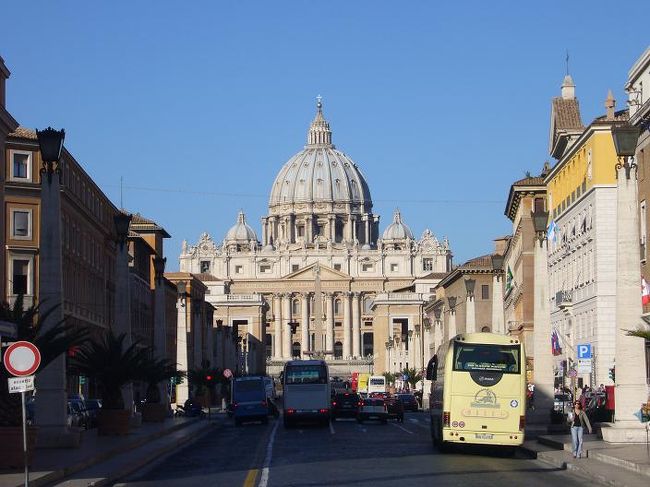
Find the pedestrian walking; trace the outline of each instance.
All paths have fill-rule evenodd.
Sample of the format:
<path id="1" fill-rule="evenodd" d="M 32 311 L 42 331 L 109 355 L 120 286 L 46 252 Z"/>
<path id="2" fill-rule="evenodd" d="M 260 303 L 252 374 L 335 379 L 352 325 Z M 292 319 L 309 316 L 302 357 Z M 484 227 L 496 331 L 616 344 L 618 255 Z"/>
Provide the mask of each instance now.
<path id="1" fill-rule="evenodd" d="M 581 402 L 575 400 L 573 410 L 569 413 L 568 418 L 571 427 L 572 445 L 573 454 L 574 458 L 581 458 L 582 453 L 584 428 L 586 427 L 589 433 L 592 434 L 592 428 L 588 418 L 583 409 Z"/>

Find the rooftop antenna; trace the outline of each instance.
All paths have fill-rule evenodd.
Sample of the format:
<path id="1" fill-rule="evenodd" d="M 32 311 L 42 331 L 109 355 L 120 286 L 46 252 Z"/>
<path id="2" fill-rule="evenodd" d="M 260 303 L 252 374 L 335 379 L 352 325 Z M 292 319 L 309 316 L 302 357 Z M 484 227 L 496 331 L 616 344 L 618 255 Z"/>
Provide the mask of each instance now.
<path id="1" fill-rule="evenodd" d="M 566 49 L 566 56 L 565 60 L 566 64 L 566 74 L 568 77 L 569 73 L 569 51 L 570 50 Z"/>

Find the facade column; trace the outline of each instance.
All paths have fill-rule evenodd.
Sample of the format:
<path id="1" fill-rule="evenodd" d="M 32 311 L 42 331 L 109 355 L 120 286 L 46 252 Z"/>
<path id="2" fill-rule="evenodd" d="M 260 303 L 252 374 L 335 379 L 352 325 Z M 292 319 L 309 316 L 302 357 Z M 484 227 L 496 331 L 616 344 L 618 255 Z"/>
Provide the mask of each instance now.
<path id="1" fill-rule="evenodd" d="M 356 292 L 352 294 L 352 356 L 359 358 L 362 356 L 361 350 L 360 315 L 360 294 Z"/>
<path id="2" fill-rule="evenodd" d="M 266 218 L 262 218 L 262 241 L 264 246 L 268 245 L 267 233 L 267 220 Z"/>
<path id="3" fill-rule="evenodd" d="M 177 302 L 177 333 L 176 340 L 177 344 L 176 351 L 176 361 L 178 365 L 178 370 L 188 371 L 189 369 L 187 339 L 188 326 L 187 307 L 185 292 L 179 295 Z M 183 405 L 189 396 L 188 380 L 185 380 L 176 386 L 176 404 Z"/>
<path id="4" fill-rule="evenodd" d="M 200 368 L 203 357 L 202 354 L 203 338 L 202 334 L 204 325 L 203 321 L 202 302 L 198 299 L 190 298 L 190 326 L 193 342 L 193 357 L 194 367 Z"/>
<path id="5" fill-rule="evenodd" d="M 505 334 L 506 331 L 504 327 L 505 322 L 504 317 L 503 295 L 502 278 L 500 274 L 496 270 L 493 275 L 492 298 L 492 329 L 494 333 Z"/>
<path id="6" fill-rule="evenodd" d="M 326 337 L 325 350 L 333 354 L 334 348 L 334 295 L 331 293 L 327 293 L 326 296 Z"/>
<path id="7" fill-rule="evenodd" d="M 449 317 L 448 334 L 446 338 L 448 342 L 450 340 L 457 335 L 456 322 L 456 313 L 454 308 L 450 308 L 449 311 Z"/>
<path id="8" fill-rule="evenodd" d="M 41 205 L 39 263 L 40 267 L 39 276 L 40 314 L 44 317 L 41 331 L 47 331 L 63 320 L 63 290 L 62 269 L 60 172 L 55 169 L 53 165 L 49 165 L 41 175 Z M 67 424 L 66 361 L 66 354 L 61 354 L 37 373 L 36 384 L 38 395 L 35 405 L 39 428 L 39 443 L 46 438 L 47 443 L 58 444 L 58 439 L 69 435 Z M 56 167 L 59 161 L 55 161 Z"/>
<path id="9" fill-rule="evenodd" d="M 274 360 L 282 360 L 282 322 L 283 318 L 282 313 L 281 298 L 280 294 L 274 294 L 273 297 L 274 330 L 273 351 L 273 356 Z"/>
<path id="10" fill-rule="evenodd" d="M 288 325 L 291 320 L 291 294 L 283 294 L 282 299 L 283 319 L 281 323 L 282 345 L 282 358 L 289 361 L 292 357 L 292 338 L 290 325 Z"/>
<path id="11" fill-rule="evenodd" d="M 351 306 L 350 301 L 351 293 L 345 291 L 342 296 L 344 307 L 343 334 L 343 358 L 348 359 L 352 355 L 351 350 L 351 331 L 352 333 L 351 327 L 352 321 L 351 310 Z"/>
<path id="12" fill-rule="evenodd" d="M 302 293 L 301 312 L 301 351 L 303 359 L 309 358 L 309 355 L 306 353 L 311 351 L 310 337 L 309 332 L 309 328 L 310 322 L 309 318 L 310 314 L 309 313 L 309 293 Z"/>
<path id="13" fill-rule="evenodd" d="M 353 216 L 351 221 L 352 223 L 352 240 L 354 241 L 358 240 L 357 233 L 357 221 L 356 217 Z"/>
<path id="14" fill-rule="evenodd" d="M 313 243 L 313 215 L 310 215 L 305 218 L 305 229 L 306 241 L 311 243 L 312 241 Z"/>
<path id="15" fill-rule="evenodd" d="M 646 432 L 634 414 L 639 411 L 640 405 L 648 401 L 648 391 L 645 374 L 645 341 L 641 338 L 626 335 L 628 330 L 638 329 L 641 321 L 642 307 L 638 296 L 640 278 L 639 255 L 640 255 L 636 164 L 628 157 L 616 165 L 617 175 L 617 262 L 616 285 L 615 392 L 615 428 L 603 428 L 603 439 L 612 442 L 646 442 Z"/>

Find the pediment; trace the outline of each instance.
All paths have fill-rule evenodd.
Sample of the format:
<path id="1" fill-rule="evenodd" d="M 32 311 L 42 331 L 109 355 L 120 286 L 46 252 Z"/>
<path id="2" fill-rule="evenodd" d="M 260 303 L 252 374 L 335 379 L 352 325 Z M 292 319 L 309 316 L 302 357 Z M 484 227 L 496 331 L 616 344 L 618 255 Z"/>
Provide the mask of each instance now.
<path id="1" fill-rule="evenodd" d="M 349 281 L 352 279 L 349 275 L 319 263 L 321 280 L 324 281 Z M 315 278 L 314 267 L 315 269 L 315 263 L 309 265 L 283 277 L 283 280 L 314 280 Z"/>

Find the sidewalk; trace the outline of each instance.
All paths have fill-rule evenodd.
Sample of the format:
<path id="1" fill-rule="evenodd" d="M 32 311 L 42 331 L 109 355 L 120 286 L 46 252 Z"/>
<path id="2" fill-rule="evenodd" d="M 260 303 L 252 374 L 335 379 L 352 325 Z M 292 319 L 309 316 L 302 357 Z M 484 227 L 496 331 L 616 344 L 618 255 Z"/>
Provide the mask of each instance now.
<path id="1" fill-rule="evenodd" d="M 611 445 L 593 435 L 584 435 L 583 459 L 574 459 L 572 455 L 571 435 L 544 435 L 538 437 L 536 441 L 526 441 L 522 448 L 528 454 L 553 466 L 569 470 L 581 477 L 603 485 L 637 487 L 647 487 L 650 483 L 650 457 L 645 445 Z"/>
<path id="2" fill-rule="evenodd" d="M 141 427 L 133 428 L 127 436 L 98 437 L 96 429 L 83 431 L 81 447 L 77 449 L 36 449 L 34 462 L 30 470 L 30 486 L 37 487 L 55 484 L 64 480 L 63 485 L 78 486 L 85 485 L 105 485 L 138 469 L 162 455 L 201 437 L 214 429 L 210 427 L 223 422 L 223 414 L 213 414 L 211 423 L 207 419 L 191 418 L 171 418 L 162 423 L 144 423 Z M 17 487 L 23 485 L 25 474 L 21 471 L 0 471 L 0 487 Z"/>

